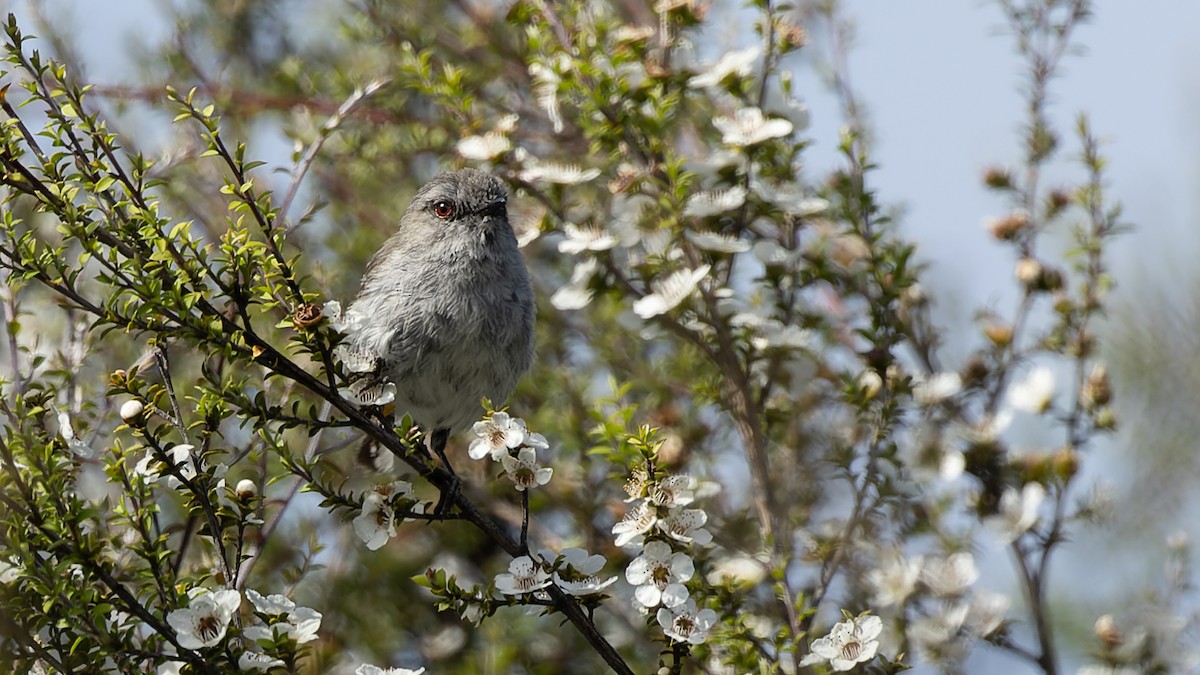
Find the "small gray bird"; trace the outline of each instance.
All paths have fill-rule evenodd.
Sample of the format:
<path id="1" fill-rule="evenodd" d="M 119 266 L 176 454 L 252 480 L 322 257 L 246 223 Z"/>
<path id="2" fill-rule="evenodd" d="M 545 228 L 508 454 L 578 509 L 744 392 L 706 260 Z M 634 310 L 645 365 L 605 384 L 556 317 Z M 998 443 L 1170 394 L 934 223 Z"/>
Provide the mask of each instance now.
<path id="1" fill-rule="evenodd" d="M 529 368 L 533 359 L 535 307 L 530 280 L 513 231 L 507 219 L 505 188 L 495 177 L 471 168 L 435 176 L 416 193 L 394 233 L 368 263 L 357 294 L 346 314 L 361 317 L 347 340 L 349 347 L 381 357 L 378 375 L 395 384 L 397 414 L 408 413 L 427 435 L 428 442 L 451 471 L 444 452 L 448 436 L 482 416 L 481 397 L 501 405 L 510 396 L 520 378 Z"/>

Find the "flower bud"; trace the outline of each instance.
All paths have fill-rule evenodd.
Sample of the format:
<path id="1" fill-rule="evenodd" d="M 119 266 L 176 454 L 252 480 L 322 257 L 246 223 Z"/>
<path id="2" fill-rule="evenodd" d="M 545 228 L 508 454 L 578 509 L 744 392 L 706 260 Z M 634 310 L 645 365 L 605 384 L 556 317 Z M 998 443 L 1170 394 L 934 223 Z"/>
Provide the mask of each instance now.
<path id="1" fill-rule="evenodd" d="M 962 381 L 965 386 L 974 386 L 982 384 L 990 373 L 989 367 L 985 361 L 978 356 L 973 356 L 966 361 L 961 373 L 961 377 Z"/>
<path id="2" fill-rule="evenodd" d="M 1113 617 L 1109 614 L 1105 614 L 1098 618 L 1093 627 L 1094 633 L 1104 646 L 1110 649 L 1117 647 L 1123 642 L 1123 639 Z"/>
<path id="3" fill-rule="evenodd" d="M 1050 192 L 1047 198 L 1047 218 L 1053 218 L 1062 212 L 1071 202 L 1071 196 L 1065 190 L 1057 189 Z"/>
<path id="4" fill-rule="evenodd" d="M 1031 287 L 1035 286 L 1042 272 L 1042 266 L 1036 259 L 1030 258 L 1023 258 L 1017 262 L 1015 270 L 1015 275 L 1018 280 L 1027 287 Z"/>
<path id="5" fill-rule="evenodd" d="M 1001 241 L 1014 241 L 1030 226 L 1030 219 L 1028 213 L 1023 210 L 1018 210 L 1002 218 L 990 219 L 987 223 L 987 228 L 994 238 Z"/>
<path id="6" fill-rule="evenodd" d="M 1055 476 L 1060 480 L 1064 482 L 1070 479 L 1078 472 L 1079 466 L 1079 456 L 1074 447 L 1066 446 L 1056 451 L 1052 458 L 1052 465 Z"/>
<path id="7" fill-rule="evenodd" d="M 115 387 L 124 387 L 127 382 L 127 372 L 123 369 L 116 369 L 110 376 L 110 384 Z"/>
<path id="8" fill-rule="evenodd" d="M 254 498 L 257 494 L 257 486 L 255 482 L 249 479 L 242 479 L 236 484 L 235 493 L 240 500 L 244 501 L 248 501 Z"/>
<path id="9" fill-rule="evenodd" d="M 1003 323 L 996 321 L 988 321 L 983 327 L 984 334 L 995 346 L 1003 348 L 1011 344 L 1014 332 L 1011 324 Z"/>
<path id="10" fill-rule="evenodd" d="M 140 400 L 132 399 L 125 402 L 121 407 L 119 413 L 123 421 L 131 426 L 140 425 L 144 419 L 144 405 Z"/>
<path id="11" fill-rule="evenodd" d="M 1100 364 L 1094 364 L 1085 382 L 1083 390 L 1083 399 L 1086 407 L 1104 406 L 1110 402 L 1112 393 L 1110 381 L 1105 367 Z"/>
<path id="12" fill-rule="evenodd" d="M 997 189 L 1006 189 L 1012 187 L 1011 176 L 1007 170 L 999 167 L 989 167 L 985 172 L 983 178 L 984 183 L 989 187 Z"/>

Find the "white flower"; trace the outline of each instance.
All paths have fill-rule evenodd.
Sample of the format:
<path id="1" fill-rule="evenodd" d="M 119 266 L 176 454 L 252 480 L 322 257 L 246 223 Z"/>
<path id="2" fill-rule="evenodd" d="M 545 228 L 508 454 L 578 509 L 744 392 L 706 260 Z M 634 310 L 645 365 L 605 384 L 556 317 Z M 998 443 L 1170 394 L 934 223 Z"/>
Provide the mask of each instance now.
<path id="1" fill-rule="evenodd" d="M 246 592 L 247 597 L 252 603 L 257 611 L 267 615 L 285 615 L 293 611 L 296 607 L 295 603 L 282 594 L 273 594 L 268 596 L 264 596 L 252 589 L 247 589 Z"/>
<path id="2" fill-rule="evenodd" d="M 404 668 L 382 668 L 368 664 L 363 664 L 354 671 L 354 675 L 421 675 L 426 672 L 424 667 L 415 670 Z"/>
<path id="3" fill-rule="evenodd" d="M 800 186 L 791 184 L 778 186 L 756 179 L 751 181 L 750 187 L 762 200 L 778 207 L 790 215 L 801 217 L 813 215 L 828 210 L 829 202 L 820 198 L 808 197 Z"/>
<path id="4" fill-rule="evenodd" d="M 690 78 L 687 83 L 690 88 L 704 88 L 718 85 L 732 74 L 741 77 L 749 75 L 753 65 L 761 53 L 761 47 L 755 46 L 746 49 L 727 52 L 715 63 L 709 66 L 706 71 Z"/>
<path id="5" fill-rule="evenodd" d="M 338 345 L 334 350 L 333 355 L 344 367 L 348 373 L 374 373 L 379 370 L 381 363 L 381 358 L 376 354 L 368 350 L 359 349 L 344 343 Z"/>
<path id="6" fill-rule="evenodd" d="M 287 664 L 283 661 L 264 654 L 249 651 L 244 653 L 239 657 L 238 664 L 239 669 L 245 671 L 252 671 L 265 672 L 277 667 L 283 667 Z"/>
<path id="7" fill-rule="evenodd" d="M 711 252 L 732 254 L 748 251 L 751 245 L 748 241 L 742 240 L 737 237 L 709 231 L 687 231 L 687 237 L 697 248 Z"/>
<path id="8" fill-rule="evenodd" d="M 560 252 L 568 254 L 578 254 L 584 251 L 602 251 L 611 249 L 618 243 L 616 237 L 597 226 L 587 227 L 580 227 L 568 222 L 563 228 L 566 239 L 560 242 L 558 248 Z"/>
<path id="9" fill-rule="evenodd" d="M 352 308 L 344 313 L 339 301 L 329 301 L 324 304 L 322 309 L 323 313 L 328 319 L 332 328 L 341 333 L 350 334 L 358 332 L 366 318 L 358 309 Z"/>
<path id="10" fill-rule="evenodd" d="M 667 517 L 659 519 L 656 524 L 658 528 L 674 540 L 686 543 L 694 543 L 703 546 L 712 542 L 712 534 L 702 527 L 707 523 L 707 514 L 702 509 L 694 509 L 672 508 Z"/>
<path id="11" fill-rule="evenodd" d="M 255 640 L 263 639 L 272 640 L 275 628 L 299 644 L 315 640 L 323 617 L 321 613 L 307 607 L 298 607 L 290 600 L 283 595 L 275 594 L 265 597 L 252 589 L 248 589 L 246 593 L 258 612 L 271 617 L 284 617 L 284 622 L 275 622 L 268 625 L 259 625 L 247 627 L 244 634 L 250 639 Z"/>
<path id="12" fill-rule="evenodd" d="M 552 575 L 555 584 L 570 595 L 579 596 L 596 594 L 616 582 L 618 577 L 614 576 L 602 580 L 597 574 L 603 567 L 606 562 L 604 556 L 597 554 L 589 555 L 585 550 L 578 548 L 564 549 L 557 557 L 548 551 L 539 552 L 544 560 L 562 560 Z"/>
<path id="13" fill-rule="evenodd" d="M 723 117 L 714 118 L 713 123 L 723 135 L 722 141 L 726 144 L 737 147 L 747 147 L 774 138 L 787 136 L 794 130 L 793 124 L 789 120 L 778 118 L 765 118 L 761 109 L 754 107 L 746 107 L 738 110 L 733 118 Z"/>
<path id="14" fill-rule="evenodd" d="M 1055 388 L 1055 384 L 1053 372 L 1048 366 L 1041 365 L 1032 369 L 1021 382 L 1013 384 L 1008 392 L 1008 403 L 1015 409 L 1033 413 L 1040 413 L 1048 409 L 1051 403 Z"/>
<path id="15" fill-rule="evenodd" d="M 694 501 L 696 481 L 692 476 L 680 474 L 668 476 L 651 485 L 647 495 L 650 502 L 658 506 L 668 507 L 689 505 Z"/>
<path id="16" fill-rule="evenodd" d="M 1015 487 L 1007 487 L 1001 496 L 997 514 L 988 519 L 988 524 L 995 529 L 1004 543 L 1011 543 L 1031 528 L 1038 522 L 1038 510 L 1045 497 L 1045 489 L 1039 482 L 1026 483 L 1019 492 Z"/>
<path id="17" fill-rule="evenodd" d="M 189 481 L 196 477 L 196 462 L 193 461 L 191 452 L 194 446 L 188 444 L 176 444 L 164 452 L 166 456 L 172 465 L 182 477 Z M 152 449 L 148 449 L 146 453 L 134 468 L 135 473 L 141 476 L 144 483 L 151 484 L 157 482 L 164 467 L 162 462 L 158 460 L 156 452 Z M 172 488 L 178 488 L 182 483 L 175 475 L 168 477 L 168 486 Z"/>
<path id="18" fill-rule="evenodd" d="M 69 450 L 77 457 L 86 458 L 94 457 L 96 453 L 90 446 L 81 439 L 77 437 L 73 428 L 68 411 L 59 410 L 57 413 L 60 434 L 66 442 Z"/>
<path id="19" fill-rule="evenodd" d="M 542 451 L 548 451 L 550 446 L 548 441 L 544 435 L 534 432 L 529 432 L 527 429 L 525 439 L 522 444 L 522 446 Z"/>
<path id="20" fill-rule="evenodd" d="M 893 550 L 880 557 L 880 566 L 869 571 L 866 576 L 867 583 L 874 589 L 873 601 L 879 608 L 902 604 L 914 590 L 921 573 L 923 558 L 919 556 L 915 558 L 906 558 L 898 551 Z"/>
<path id="21" fill-rule="evenodd" d="M 396 536 L 395 519 L 395 514 L 387 496 L 376 491 L 372 491 L 364 496 L 364 501 L 361 513 L 353 519 L 353 527 L 357 535 L 366 545 L 369 550 L 376 550 L 382 547 L 392 537 Z"/>
<path id="22" fill-rule="evenodd" d="M 694 575 L 694 564 L 690 557 L 681 552 L 673 552 L 669 545 L 661 541 L 651 541 L 646 544 L 643 554 L 631 562 L 625 572 L 626 580 L 635 587 L 635 599 L 645 608 L 653 608 L 661 604 L 666 607 L 676 607 L 684 603 L 688 598 L 688 592 L 681 582 L 686 581 Z"/>
<path id="23" fill-rule="evenodd" d="M 455 150 L 463 159 L 482 161 L 490 160 L 512 149 L 511 141 L 503 134 L 493 131 L 482 135 L 474 135 L 463 138 L 456 143 Z"/>
<path id="24" fill-rule="evenodd" d="M 696 217 L 700 218 L 717 215 L 739 208 L 745 203 L 747 190 L 739 185 L 725 190 L 712 190 L 696 192 L 689 197 L 684 208 L 683 215 L 689 217 Z"/>
<path id="25" fill-rule="evenodd" d="M 557 309 L 563 311 L 581 309 L 590 304 L 594 294 L 588 287 L 593 277 L 600 268 L 600 262 L 592 257 L 575 265 L 570 281 L 565 285 L 559 288 L 551 297 L 551 305 Z"/>
<path id="26" fill-rule="evenodd" d="M 709 272 L 710 266 L 706 264 L 696 269 L 690 270 L 686 269 L 678 271 L 663 279 L 655 281 L 651 285 L 653 292 L 639 299 L 634 303 L 633 310 L 641 319 L 648 319 L 665 313 L 676 307 L 689 297 L 696 289 L 699 283 Z"/>
<path id="27" fill-rule="evenodd" d="M 0 584 L 6 584 L 10 583 L 18 578 L 22 572 L 22 568 L 17 559 L 12 556 L 5 560 L 0 560 Z"/>
<path id="28" fill-rule="evenodd" d="M 961 378 L 957 372 L 950 371 L 932 374 L 927 378 L 918 379 L 913 388 L 913 394 L 918 403 L 928 406 L 938 403 L 960 392 L 962 388 Z"/>
<path id="29" fill-rule="evenodd" d="M 171 611 L 167 616 L 167 622 L 176 631 L 180 647 L 194 650 L 215 645 L 223 639 L 231 619 L 241 603 L 240 593 L 235 590 L 220 590 L 214 592 L 204 588 L 194 588 L 189 593 L 189 602 L 186 608 Z"/>
<path id="30" fill-rule="evenodd" d="M 640 544 L 643 535 L 656 525 L 657 519 L 657 510 L 646 502 L 642 502 L 631 510 L 621 521 L 614 525 L 612 532 L 616 537 L 615 544 L 619 547 L 631 544 Z"/>
<path id="31" fill-rule="evenodd" d="M 600 175 L 600 169 L 584 169 L 578 165 L 546 161 L 546 162 L 529 163 L 519 174 L 520 180 L 527 183 L 544 182 L 565 185 L 574 185 L 591 181 Z"/>
<path id="32" fill-rule="evenodd" d="M 945 558 L 937 558 L 927 559 L 921 573 L 921 578 L 935 596 L 957 596 L 965 592 L 979 578 L 979 571 L 974 562 L 973 557 L 969 552 L 957 552 Z"/>
<path id="33" fill-rule="evenodd" d="M 471 458 L 477 460 L 489 456 L 495 461 L 508 455 L 508 451 L 521 446 L 525 441 L 528 434 L 524 420 L 517 418 L 511 418 L 506 412 L 494 412 L 488 419 L 474 423 L 472 430 L 476 437 L 469 445 L 468 453 Z"/>
<path id="34" fill-rule="evenodd" d="M 552 468 L 540 466 L 537 461 L 535 449 L 527 447 L 522 447 L 515 458 L 508 453 L 501 455 L 501 462 L 507 475 L 512 479 L 518 491 L 523 491 L 527 489 L 547 484 L 551 479 L 553 472 Z"/>
<path id="35" fill-rule="evenodd" d="M 496 576 L 495 581 L 496 589 L 501 593 L 507 595 L 522 595 L 545 587 L 551 584 L 550 576 L 541 566 L 528 556 L 521 556 L 511 561 L 508 573 L 502 573 Z"/>
<path id="36" fill-rule="evenodd" d="M 706 641 L 708 632 L 716 622 L 717 617 L 715 612 L 709 608 L 697 612 L 695 601 L 688 599 L 685 603 L 673 608 L 664 607 L 659 609 L 656 615 L 656 619 L 666 635 L 676 641 L 692 644 L 701 644 Z"/>
<path id="37" fill-rule="evenodd" d="M 813 642 L 811 646 L 812 654 L 803 660 L 802 665 L 809 665 L 820 660 L 828 660 L 833 671 L 847 671 L 852 669 L 859 663 L 864 663 L 874 658 L 879 646 L 878 638 L 882 631 L 882 620 L 877 616 L 867 616 L 843 621 L 836 624 L 828 635 Z"/>

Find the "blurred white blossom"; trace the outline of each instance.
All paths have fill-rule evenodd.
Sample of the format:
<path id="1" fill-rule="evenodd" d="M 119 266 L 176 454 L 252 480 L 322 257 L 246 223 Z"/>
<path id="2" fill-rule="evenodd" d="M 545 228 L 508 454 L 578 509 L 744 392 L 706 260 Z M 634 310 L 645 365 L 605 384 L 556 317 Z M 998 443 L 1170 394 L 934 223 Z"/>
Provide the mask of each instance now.
<path id="1" fill-rule="evenodd" d="M 568 222 L 563 229 L 566 238 L 560 242 L 558 248 L 560 252 L 570 254 L 578 254 L 584 251 L 603 251 L 613 248 L 617 243 L 617 237 L 597 226 L 581 227 Z"/>
<path id="2" fill-rule="evenodd" d="M 459 140 L 455 146 L 456 152 L 463 158 L 468 160 L 485 161 L 490 160 L 512 149 L 512 144 L 508 137 L 495 131 L 491 131 L 481 135 L 468 136 Z"/>
<path id="3" fill-rule="evenodd" d="M 694 88 L 703 88 L 720 85 L 726 78 L 732 75 L 743 77 L 749 75 L 762 50 L 758 45 L 746 49 L 727 52 L 716 62 L 712 64 L 702 73 L 691 77 L 688 81 L 688 86 Z"/>
<path id="4" fill-rule="evenodd" d="M 1045 498 L 1045 489 L 1039 482 L 1026 483 L 1020 490 L 1012 486 L 1006 487 L 1000 498 L 997 514 L 988 518 L 987 523 L 997 532 L 1003 543 L 1009 543 L 1021 536 L 1038 522 L 1038 511 Z"/>
<path id="5" fill-rule="evenodd" d="M 762 561 L 745 555 L 733 555 L 717 558 L 712 564 L 706 578 L 707 582 L 712 585 L 718 585 L 724 583 L 731 583 L 738 586 L 753 587 L 766 578 L 767 567 Z"/>
<path id="6" fill-rule="evenodd" d="M 807 196 L 803 188 L 797 184 L 773 185 L 763 180 L 755 179 L 750 182 L 751 190 L 767 203 L 775 205 L 790 215 L 803 217 L 817 214 L 828 209 L 829 203 L 824 199 Z"/>
<path id="7" fill-rule="evenodd" d="M 978 589 L 970 596 L 966 621 L 973 633 L 981 637 L 986 637 L 992 634 L 1001 627 L 1011 604 L 1010 599 L 1004 594 Z"/>
<path id="8" fill-rule="evenodd" d="M 878 567 L 874 568 L 867 573 L 866 580 L 874 591 L 873 600 L 875 605 L 882 608 L 902 604 L 914 590 L 920 577 L 923 560 L 920 556 L 913 558 L 906 558 L 901 551 L 892 549 L 881 555 Z"/>
<path id="9" fill-rule="evenodd" d="M 1012 384 L 1009 390 L 1007 398 L 1009 405 L 1018 410 L 1034 413 L 1042 413 L 1050 406 L 1055 388 L 1055 382 L 1053 372 L 1048 366 L 1040 365 L 1030 370 L 1022 381 Z"/>
<path id="10" fill-rule="evenodd" d="M 549 65 L 539 62 L 531 63 L 527 69 L 534 83 L 533 87 L 538 104 L 547 115 L 551 122 L 555 133 L 560 133 L 565 129 L 558 98 L 558 89 L 561 79 L 558 70 L 567 70 L 570 66 L 570 58 L 565 54 L 559 53 L 554 63 Z"/>
<path id="11" fill-rule="evenodd" d="M 957 596 L 962 594 L 974 584 L 979 577 L 979 571 L 975 564 L 972 554 L 964 551 L 954 553 L 944 558 L 936 557 L 926 558 L 921 574 L 921 579 L 935 596 Z"/>
<path id="12" fill-rule="evenodd" d="M 588 287 L 592 279 L 600 269 L 600 262 L 593 257 L 579 262 L 574 267 L 570 281 L 555 291 L 550 300 L 553 307 L 561 311 L 582 309 L 590 303 L 594 294 Z"/>
<path id="13" fill-rule="evenodd" d="M 926 377 L 913 376 L 915 383 L 913 389 L 914 398 L 923 405 L 933 405 L 953 396 L 960 392 L 962 388 L 962 380 L 957 372 L 947 371 L 932 374 Z"/>
<path id="14" fill-rule="evenodd" d="M 665 278 L 657 280 L 651 283 L 652 292 L 636 301 L 633 307 L 634 312 L 643 319 L 648 319 L 665 313 L 676 307 L 689 297 L 696 289 L 699 283 L 709 272 L 710 266 L 706 264 L 694 269 L 686 269 L 675 272 Z"/>
<path id="15" fill-rule="evenodd" d="M 523 182 L 533 183 L 542 182 L 565 185 L 574 185 L 591 181 L 600 175 L 600 169 L 583 169 L 580 165 L 546 161 L 542 162 L 529 162 L 518 175 Z"/>
<path id="16" fill-rule="evenodd" d="M 689 197 L 684 208 L 683 215 L 691 217 L 705 217 L 722 214 L 740 207 L 745 203 L 747 190 L 739 185 L 725 190 L 712 190 L 696 192 Z"/>
<path id="17" fill-rule="evenodd" d="M 744 252 L 750 249 L 750 242 L 734 236 L 714 232 L 689 230 L 685 236 L 699 249 L 717 253 L 726 253 L 731 254 Z"/>
<path id="18" fill-rule="evenodd" d="M 725 144 L 737 147 L 748 147 L 771 139 L 789 135 L 793 130 L 793 125 L 789 120 L 778 118 L 766 118 L 760 108 L 750 106 L 739 109 L 732 118 L 720 116 L 713 119 L 714 126 L 723 134 L 722 140 Z"/>

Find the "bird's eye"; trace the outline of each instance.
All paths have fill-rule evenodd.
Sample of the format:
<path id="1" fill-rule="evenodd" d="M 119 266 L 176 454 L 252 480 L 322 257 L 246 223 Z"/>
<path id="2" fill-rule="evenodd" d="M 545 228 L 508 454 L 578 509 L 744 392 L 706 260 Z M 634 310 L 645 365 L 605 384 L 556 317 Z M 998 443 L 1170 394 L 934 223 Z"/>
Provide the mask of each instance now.
<path id="1" fill-rule="evenodd" d="M 454 215 L 455 209 L 452 202 L 445 200 L 437 201 L 433 206 L 433 211 L 434 215 L 441 219 L 448 219 Z"/>

